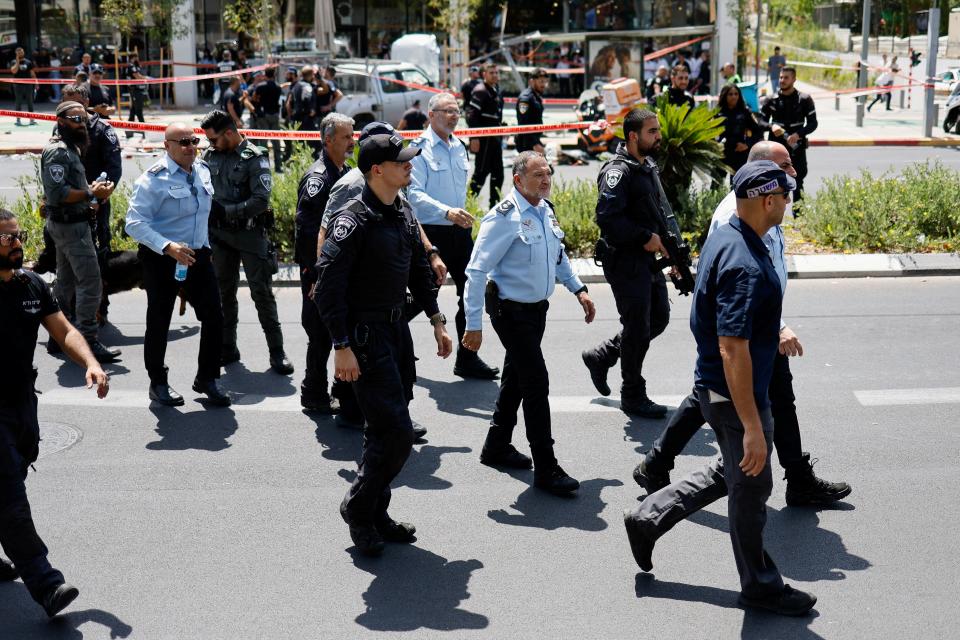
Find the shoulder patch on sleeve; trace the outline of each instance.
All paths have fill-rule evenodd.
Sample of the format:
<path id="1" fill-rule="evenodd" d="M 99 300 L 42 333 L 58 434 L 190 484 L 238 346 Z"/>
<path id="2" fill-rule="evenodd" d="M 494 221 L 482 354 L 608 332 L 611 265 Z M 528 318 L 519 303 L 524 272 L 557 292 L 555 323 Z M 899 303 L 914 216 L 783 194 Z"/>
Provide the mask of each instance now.
<path id="1" fill-rule="evenodd" d="M 499 215 L 505 215 L 515 208 L 513 201 L 508 199 L 497 205 L 496 210 Z"/>
<path id="2" fill-rule="evenodd" d="M 526 114 L 529 109 L 529 103 L 526 101 L 519 101 L 517 107 L 519 114 L 523 115 Z"/>
<path id="3" fill-rule="evenodd" d="M 268 171 L 259 175 L 259 181 L 263 188 L 269 191 L 272 189 L 272 176 Z"/>
<path id="4" fill-rule="evenodd" d="M 327 238 L 321 248 L 321 255 L 327 257 L 332 260 L 336 258 L 341 251 L 341 249 L 332 238 Z"/>
<path id="5" fill-rule="evenodd" d="M 115 132 L 112 127 L 108 126 L 105 131 L 105 135 L 107 139 L 110 143 L 115 145 L 119 142 Z"/>
<path id="6" fill-rule="evenodd" d="M 619 168 L 612 168 L 605 172 L 604 181 L 605 185 L 610 189 L 615 189 L 623 177 L 624 173 L 623 169 Z"/>
<path id="7" fill-rule="evenodd" d="M 305 187 L 307 196 L 311 198 L 315 197 L 323 188 L 324 182 L 322 178 L 318 176 L 313 176 L 308 179 Z"/>
<path id="8" fill-rule="evenodd" d="M 64 165 L 54 163 L 47 166 L 47 171 L 50 177 L 54 182 L 58 184 L 63 182 L 65 173 Z"/>
<path id="9" fill-rule="evenodd" d="M 331 234 L 331 237 L 338 242 L 342 241 L 348 237 L 357 227 L 357 220 L 351 216 L 340 215 L 335 220 Z"/>

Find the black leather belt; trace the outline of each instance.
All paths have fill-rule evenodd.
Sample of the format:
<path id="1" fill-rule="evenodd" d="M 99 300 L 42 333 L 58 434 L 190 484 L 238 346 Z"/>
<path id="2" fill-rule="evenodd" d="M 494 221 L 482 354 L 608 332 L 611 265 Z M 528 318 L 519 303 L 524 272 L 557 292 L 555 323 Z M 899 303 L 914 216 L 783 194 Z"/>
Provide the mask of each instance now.
<path id="1" fill-rule="evenodd" d="M 51 211 L 49 207 L 46 210 L 46 214 L 48 219 L 58 223 L 69 223 L 88 222 L 90 219 L 90 215 L 88 211 L 77 212 Z"/>
<path id="2" fill-rule="evenodd" d="M 533 303 L 524 303 L 501 298 L 500 303 L 501 309 L 508 309 L 522 311 L 541 311 L 547 309 L 549 305 L 548 301 L 544 300 Z"/>
<path id="3" fill-rule="evenodd" d="M 403 318 L 403 307 L 397 307 L 388 310 L 374 311 L 361 311 L 352 313 L 351 316 L 357 321 L 361 322 L 392 323 L 397 322 Z"/>

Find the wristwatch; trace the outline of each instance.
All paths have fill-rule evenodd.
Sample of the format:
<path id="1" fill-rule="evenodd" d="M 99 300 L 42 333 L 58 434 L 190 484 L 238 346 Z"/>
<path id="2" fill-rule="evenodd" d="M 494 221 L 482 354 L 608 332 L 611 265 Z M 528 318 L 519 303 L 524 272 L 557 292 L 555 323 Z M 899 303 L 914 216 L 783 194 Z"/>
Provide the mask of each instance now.
<path id="1" fill-rule="evenodd" d="M 350 347 L 349 338 L 343 337 L 345 338 L 335 339 L 333 343 L 334 350 L 342 350 L 346 349 Z"/>
<path id="2" fill-rule="evenodd" d="M 578 296 L 581 293 L 587 293 L 588 289 L 586 285 L 583 285 L 581 288 L 574 292 L 574 295 Z"/>
<path id="3" fill-rule="evenodd" d="M 439 313 L 430 318 L 430 324 L 435 327 L 440 324 L 446 325 L 447 321 L 446 317 L 443 313 Z"/>
<path id="4" fill-rule="evenodd" d="M 438 256 L 438 250 L 434 244 L 431 248 L 426 251 L 426 257 L 429 259 L 432 255 L 437 254 Z"/>

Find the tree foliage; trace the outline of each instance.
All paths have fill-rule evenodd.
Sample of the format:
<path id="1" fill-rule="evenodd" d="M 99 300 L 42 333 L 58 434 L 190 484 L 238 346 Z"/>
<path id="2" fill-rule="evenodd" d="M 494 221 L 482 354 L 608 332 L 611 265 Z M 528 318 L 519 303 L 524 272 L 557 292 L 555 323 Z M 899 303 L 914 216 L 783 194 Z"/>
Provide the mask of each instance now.
<path id="1" fill-rule="evenodd" d="M 238 44 L 241 49 L 250 48 L 251 40 L 255 38 L 262 39 L 264 45 L 268 45 L 267 38 L 275 11 L 273 0 L 235 0 L 225 6 L 223 12 L 224 23 L 238 34 Z"/>

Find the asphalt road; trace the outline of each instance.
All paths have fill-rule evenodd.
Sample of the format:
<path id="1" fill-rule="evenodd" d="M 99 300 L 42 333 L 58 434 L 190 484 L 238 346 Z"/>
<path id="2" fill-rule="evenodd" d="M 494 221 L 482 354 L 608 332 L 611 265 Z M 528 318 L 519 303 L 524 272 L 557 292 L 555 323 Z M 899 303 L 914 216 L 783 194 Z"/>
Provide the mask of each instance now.
<path id="1" fill-rule="evenodd" d="M 819 460 L 818 474 L 852 483 L 854 493 L 832 510 L 786 508 L 779 466 L 769 507 L 768 547 L 789 583 L 819 595 L 815 616 L 786 620 L 737 608 L 738 580 L 729 544 L 724 500 L 677 526 L 656 545 L 653 574 L 640 574 L 630 554 L 620 515 L 641 493 L 629 476 L 640 451 L 650 447 L 664 421 L 631 420 L 593 390 L 578 353 L 618 329 L 612 297 L 605 284 L 590 287 L 600 312 L 596 323 L 586 327 L 574 298 L 559 290 L 553 298 L 544 345 L 549 368 L 557 454 L 563 467 L 583 484 L 577 498 L 559 499 L 530 488 L 532 473 L 502 473 L 478 464 L 478 457 L 496 394 L 495 383 L 459 380 L 432 352 L 429 325 L 420 317 L 412 328 L 421 360 L 412 416 L 430 429 L 426 443 L 418 444 L 396 484 L 391 514 L 417 524 L 419 540 L 412 546 L 391 545 L 381 559 L 357 558 L 336 508 L 355 471 L 361 435 L 299 412 L 297 398 L 305 347 L 296 290 L 278 290 L 287 347 L 299 370 L 291 379 L 268 372 L 267 350 L 245 289 L 241 291 L 241 363 L 228 368 L 221 382 L 238 395 L 232 409 L 205 409 L 190 393 L 199 329 L 192 315 L 174 319 L 168 357 L 172 385 L 188 397 L 182 409 L 148 407 L 142 357 L 144 293 L 116 295 L 103 341 L 124 349 L 123 361 L 112 367 L 112 394 L 102 402 L 82 386 L 81 369 L 37 350 L 44 453 L 27 481 L 35 518 L 55 563 L 82 592 L 63 618 L 49 623 L 19 583 L 0 585 L 0 637 L 5 638 L 456 638 L 860 638 L 952 637 L 960 619 L 953 595 L 959 581 L 956 484 L 960 435 L 955 426 L 960 393 L 954 334 L 960 314 L 959 278 L 791 281 L 784 314 L 805 345 L 806 355 L 792 363 L 805 446 Z M 695 350 L 688 326 L 689 299 L 674 297 L 672 324 L 650 350 L 645 371 L 653 397 L 674 406 L 691 387 Z M 684 473 L 705 464 L 718 451 L 711 431 L 704 429 L 693 439 L 674 474 Z M 499 364 L 503 351 L 489 327 L 481 356 Z M 452 317 L 455 291 L 444 287 L 440 306 Z M 521 427 L 514 442 L 527 450 Z"/>

